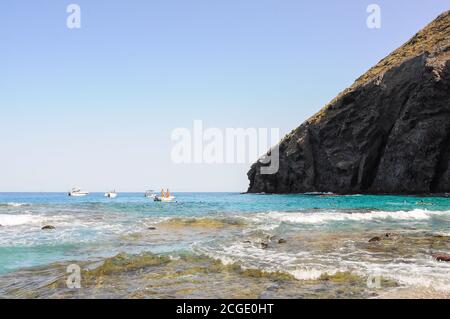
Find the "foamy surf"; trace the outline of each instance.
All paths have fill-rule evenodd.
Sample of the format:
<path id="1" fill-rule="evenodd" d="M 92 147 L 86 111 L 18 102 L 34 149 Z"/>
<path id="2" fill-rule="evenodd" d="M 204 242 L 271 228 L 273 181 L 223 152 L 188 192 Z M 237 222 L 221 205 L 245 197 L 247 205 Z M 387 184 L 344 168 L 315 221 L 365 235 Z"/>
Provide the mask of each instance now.
<path id="1" fill-rule="evenodd" d="M 9 202 L 5 204 L 0 204 L 0 206 L 13 207 L 19 207 L 26 206 L 30 205 L 26 203 L 14 202 Z"/>
<path id="2" fill-rule="evenodd" d="M 40 216 L 29 214 L 0 214 L 0 225 L 5 226 L 15 226 L 27 224 L 40 224 L 43 220 L 42 216 Z"/>
<path id="3" fill-rule="evenodd" d="M 224 265 L 238 265 L 243 269 L 257 269 L 269 273 L 283 273 L 289 275 L 298 280 L 315 280 L 326 274 L 331 275 L 341 271 L 346 271 L 346 269 L 341 269 L 329 267 L 320 264 L 302 265 L 300 259 L 309 257 L 309 253 L 305 252 L 292 253 L 271 251 L 263 250 L 250 244 L 240 243 L 229 245 L 225 245 L 218 247 L 211 247 L 197 244 L 192 247 L 194 252 L 208 257 L 221 262 Z"/>
<path id="4" fill-rule="evenodd" d="M 358 262 L 347 263 L 347 265 L 354 269 L 357 274 L 364 275 L 369 275 L 374 278 L 378 276 L 396 281 L 398 283 L 403 286 L 421 288 L 431 288 L 439 291 L 450 292 L 450 282 L 448 276 L 450 269 L 450 265 L 445 263 L 438 262 L 429 257 L 413 258 L 407 262 L 374 263 Z"/>
<path id="5" fill-rule="evenodd" d="M 450 282 L 447 277 L 450 270 L 450 264 L 440 263 L 427 256 L 419 255 L 409 260 L 395 259 L 385 259 L 372 256 L 370 262 L 359 260 L 356 254 L 354 258 L 341 250 L 342 255 L 333 253 L 321 254 L 316 251 L 303 251 L 291 252 L 262 249 L 250 244 L 237 243 L 228 245 L 213 246 L 197 244 L 192 248 L 194 252 L 208 257 L 218 261 L 225 265 L 237 265 L 243 269 L 257 269 L 269 273 L 283 273 L 291 276 L 297 280 L 307 281 L 320 279 L 327 276 L 333 276 L 339 273 L 351 273 L 365 280 L 371 278 L 375 279 L 380 278 L 393 281 L 404 287 L 415 287 L 430 288 L 444 292 L 450 292 Z"/>
<path id="6" fill-rule="evenodd" d="M 331 222 L 344 222 L 348 221 L 355 222 L 364 221 L 391 220 L 406 221 L 404 220 L 421 221 L 430 219 L 434 216 L 450 215 L 450 211 L 431 211 L 419 209 L 415 209 L 411 211 L 371 211 L 366 213 L 354 212 L 348 212 L 350 213 L 333 211 L 325 212 L 279 212 L 259 213 L 249 217 L 246 217 L 256 222 L 283 222 L 295 224 L 325 224 Z"/>
<path id="7" fill-rule="evenodd" d="M 325 270 L 315 269 L 311 267 L 305 267 L 307 266 L 303 267 L 299 267 L 293 270 L 287 271 L 290 274 L 296 279 L 299 280 L 316 280 L 320 278 L 324 275 L 333 275 L 340 271 L 333 269 L 329 269 Z"/>

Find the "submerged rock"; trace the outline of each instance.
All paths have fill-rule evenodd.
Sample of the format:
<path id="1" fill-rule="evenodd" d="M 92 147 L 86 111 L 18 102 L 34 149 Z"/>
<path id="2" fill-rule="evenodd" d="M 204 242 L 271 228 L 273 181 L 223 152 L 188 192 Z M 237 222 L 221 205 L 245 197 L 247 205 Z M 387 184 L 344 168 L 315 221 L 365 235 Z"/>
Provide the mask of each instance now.
<path id="1" fill-rule="evenodd" d="M 399 239 L 400 235 L 399 235 L 395 233 L 386 233 L 382 236 L 376 236 L 370 239 L 369 242 L 377 242 L 385 240 L 395 240 Z"/>
<path id="2" fill-rule="evenodd" d="M 384 235 L 384 239 L 394 239 L 394 240 L 399 238 L 401 236 L 395 233 L 387 233 Z"/>
<path id="3" fill-rule="evenodd" d="M 282 244 L 287 242 L 285 239 L 281 238 L 278 240 L 279 245 L 280 244 Z"/>
<path id="4" fill-rule="evenodd" d="M 436 253 L 431 256 L 438 261 L 441 261 L 450 262 L 450 254 L 442 253 Z"/>
<path id="5" fill-rule="evenodd" d="M 376 236 L 372 238 L 368 241 L 371 242 L 377 242 L 382 240 L 382 238 L 378 236 Z"/>
<path id="6" fill-rule="evenodd" d="M 48 225 L 44 226 L 40 229 L 43 230 L 52 230 L 57 229 L 53 226 L 51 225 Z"/>
<path id="7" fill-rule="evenodd" d="M 353 85 L 341 93 L 323 109 L 290 133 L 279 144 L 279 170 L 274 174 L 261 174 L 261 168 L 267 165 L 259 161 L 252 166 L 247 175 L 250 181 L 248 193 L 285 193 L 330 192 L 338 194 L 359 193 L 450 193 L 450 11 L 447 11 L 355 81 Z"/>
<path id="8" fill-rule="evenodd" d="M 151 226 L 151 227 L 146 228 L 149 230 L 156 230 L 156 227 Z"/>

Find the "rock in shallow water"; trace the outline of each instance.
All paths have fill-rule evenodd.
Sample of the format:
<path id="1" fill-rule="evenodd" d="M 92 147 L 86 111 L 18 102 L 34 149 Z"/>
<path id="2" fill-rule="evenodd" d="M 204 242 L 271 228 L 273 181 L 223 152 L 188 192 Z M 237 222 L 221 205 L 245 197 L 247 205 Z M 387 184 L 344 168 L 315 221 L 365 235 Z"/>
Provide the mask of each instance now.
<path id="1" fill-rule="evenodd" d="M 436 253 L 431 256 L 438 261 L 441 261 L 450 262 L 450 254 L 442 253 Z"/>
<path id="2" fill-rule="evenodd" d="M 57 229 L 53 226 L 51 225 L 48 225 L 44 226 L 40 229 L 43 230 L 52 230 Z"/>
<path id="3" fill-rule="evenodd" d="M 382 238 L 378 236 L 376 236 L 372 238 L 368 241 L 371 242 L 378 242 L 382 240 Z"/>
<path id="4" fill-rule="evenodd" d="M 398 239 L 400 236 L 398 234 L 394 233 L 387 233 L 384 235 L 384 239 L 388 239 L 393 240 Z"/>
<path id="5" fill-rule="evenodd" d="M 377 242 L 385 240 L 395 240 L 399 239 L 400 235 L 399 235 L 395 233 L 386 233 L 382 236 L 376 236 L 370 239 L 369 242 Z"/>

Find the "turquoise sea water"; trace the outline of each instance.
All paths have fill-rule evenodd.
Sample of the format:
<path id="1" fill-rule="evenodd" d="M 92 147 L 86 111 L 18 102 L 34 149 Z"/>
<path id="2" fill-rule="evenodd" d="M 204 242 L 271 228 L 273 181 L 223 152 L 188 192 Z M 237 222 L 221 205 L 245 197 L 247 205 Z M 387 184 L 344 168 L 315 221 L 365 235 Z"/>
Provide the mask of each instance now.
<path id="1" fill-rule="evenodd" d="M 186 252 L 199 255 L 205 255 L 225 262 L 237 262 L 248 267 L 286 271 L 301 279 L 313 277 L 322 272 L 335 270 L 382 271 L 381 265 L 393 271 L 404 271 L 397 276 L 406 283 L 415 281 L 407 276 L 411 262 L 421 271 L 425 283 L 450 280 L 449 267 L 433 262 L 429 255 L 433 251 L 418 250 L 404 266 L 400 260 L 376 260 L 371 252 L 362 251 L 358 246 L 358 241 L 365 242 L 372 236 L 390 231 L 416 236 L 450 236 L 450 198 L 443 197 L 391 196 L 372 196 L 364 195 L 336 196 L 328 194 L 282 195 L 265 195 L 230 193 L 175 193 L 176 202 L 168 203 L 155 202 L 144 197 L 142 193 L 122 193 L 115 199 L 108 199 L 98 192 L 79 198 L 68 197 L 66 193 L 0 193 L 0 274 L 12 273 L 21 269 L 71 261 L 79 261 L 110 257 L 122 252 L 130 254 L 145 252 L 174 255 Z M 293 245 L 268 251 L 242 244 L 241 239 L 258 237 L 262 234 L 292 238 Z M 314 244 L 328 236 L 342 241 L 342 245 L 331 250 L 322 247 L 314 248 Z M 57 229 L 48 231 L 40 230 L 44 225 L 52 225 Z M 150 226 L 158 230 L 154 235 L 148 235 Z M 218 222 L 232 227 L 221 227 Z M 312 244 L 306 245 L 307 239 Z"/>

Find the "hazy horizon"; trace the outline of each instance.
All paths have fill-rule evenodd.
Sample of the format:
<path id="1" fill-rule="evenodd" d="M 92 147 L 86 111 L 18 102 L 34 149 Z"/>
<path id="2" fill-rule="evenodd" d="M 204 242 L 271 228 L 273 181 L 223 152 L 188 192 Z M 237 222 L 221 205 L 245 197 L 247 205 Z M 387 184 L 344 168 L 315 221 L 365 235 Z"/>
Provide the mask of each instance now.
<path id="1" fill-rule="evenodd" d="M 0 3 L 0 35 L 2 40 L 0 94 L 2 124 L 0 128 L 2 156 L 0 160 L 0 192 L 65 192 L 76 185 L 93 193 L 115 189 L 119 192 L 142 192 L 148 189 L 168 188 L 174 192 L 241 192 L 247 189 L 249 164 L 176 164 L 171 161 L 171 132 L 178 127 L 192 128 L 194 120 L 202 120 L 207 127 L 226 128 L 279 128 L 283 136 L 319 110 L 372 66 L 409 39 L 418 31 L 449 7 L 444 1 L 316 1 L 312 2 L 261 0 L 214 2 L 205 0 L 185 1 L 114 1 L 18 1 Z M 70 29 L 66 27 L 67 7 L 72 2 L 81 7 L 81 29 Z M 381 7 L 381 29 L 368 29 L 366 7 L 372 2 Z"/>

